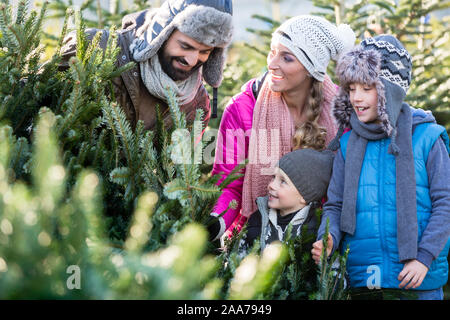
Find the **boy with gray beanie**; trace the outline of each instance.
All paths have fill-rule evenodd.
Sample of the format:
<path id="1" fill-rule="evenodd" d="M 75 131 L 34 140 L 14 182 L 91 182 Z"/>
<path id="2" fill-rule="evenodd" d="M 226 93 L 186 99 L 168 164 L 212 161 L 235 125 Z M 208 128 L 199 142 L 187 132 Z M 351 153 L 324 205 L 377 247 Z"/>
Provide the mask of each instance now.
<path id="1" fill-rule="evenodd" d="M 411 108 L 404 100 L 411 81 L 412 60 L 408 52 L 396 38 L 390 35 L 382 35 L 365 39 L 338 61 L 336 72 L 340 82 L 340 91 L 334 102 L 334 115 L 340 127 L 339 134 L 331 144 L 331 149 L 340 147 L 335 157 L 332 176 L 323 210 L 323 216 L 317 239 L 321 239 L 324 232 L 326 218 L 330 220 L 329 253 L 340 246 L 344 250 L 349 247 L 347 265 L 350 287 L 358 291 L 358 296 L 363 297 L 362 292 L 369 294 L 377 293 L 382 297 L 382 291 L 372 289 L 396 289 L 401 298 L 405 298 L 405 290 L 413 290 L 421 300 L 443 300 L 442 286 L 447 283 L 448 275 L 447 257 L 450 245 L 450 178 L 449 139 L 445 128 L 437 124 L 431 113 L 420 109 Z M 315 243 L 312 251 L 314 260 L 318 262 L 323 246 L 322 239 Z M 351 128 L 348 132 L 342 135 L 343 128 Z"/>
<path id="2" fill-rule="evenodd" d="M 187 122 L 192 124 L 198 108 L 204 111 L 203 126 L 206 127 L 211 116 L 210 100 L 202 80 L 213 87 L 213 117 L 215 116 L 217 104 L 217 90 L 222 80 L 226 49 L 231 42 L 233 33 L 231 0 L 167 0 L 158 8 L 134 13 L 124 17 L 121 30 L 117 31 L 117 39 L 120 50 L 117 62 L 118 68 L 132 61 L 136 62 L 136 66 L 113 80 L 115 98 L 124 111 L 132 126 L 136 126 L 137 121 L 142 120 L 146 129 L 153 129 L 156 124 L 158 107 L 167 128 L 171 126 L 171 119 L 165 90 L 170 87 L 175 94 L 181 111 L 185 113 Z M 68 59 L 76 54 L 76 33 L 72 32 L 66 37 L 62 51 L 63 62 L 59 69 L 68 68 Z M 87 29 L 87 36 L 90 41 L 98 31 L 102 35 L 99 45 L 102 49 L 106 48 L 109 35 L 109 30 Z"/>
<path id="3" fill-rule="evenodd" d="M 268 186 L 268 194 L 264 197 L 258 197 L 256 201 L 258 209 L 249 219 L 247 227 L 247 233 L 241 246 L 241 250 L 246 251 L 251 247 L 256 239 L 260 240 L 261 251 L 273 241 L 285 241 L 285 233 L 289 225 L 292 225 L 292 235 L 300 237 L 302 225 L 307 225 L 307 232 L 312 234 L 316 233 L 318 227 L 315 209 L 320 206 L 321 199 L 325 196 L 331 175 L 332 166 L 334 155 L 330 150 L 319 151 L 308 148 L 296 150 L 286 154 L 279 161 L 272 179 Z"/>

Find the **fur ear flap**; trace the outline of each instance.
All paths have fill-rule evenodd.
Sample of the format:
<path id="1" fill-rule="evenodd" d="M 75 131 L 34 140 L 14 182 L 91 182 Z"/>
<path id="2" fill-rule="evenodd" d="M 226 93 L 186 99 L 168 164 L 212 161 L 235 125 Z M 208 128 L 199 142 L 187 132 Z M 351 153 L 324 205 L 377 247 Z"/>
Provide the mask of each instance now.
<path id="1" fill-rule="evenodd" d="M 333 110 L 332 108 L 333 115 L 337 122 L 338 126 L 348 127 L 350 123 L 350 119 L 353 108 L 350 102 L 349 96 L 347 92 L 346 92 L 344 88 L 340 87 L 339 92 L 336 96 L 333 103 Z"/>
<path id="2" fill-rule="evenodd" d="M 375 84 L 377 92 L 377 97 L 378 101 L 377 103 L 378 111 L 377 109 L 379 119 L 382 127 L 385 132 L 390 136 L 392 132 L 393 128 L 392 124 L 390 122 L 386 107 L 385 89 L 383 84 L 381 80 L 379 78 L 378 80 Z"/>
<path id="3" fill-rule="evenodd" d="M 223 73 L 222 71 L 224 67 L 226 59 L 226 52 L 224 49 L 216 47 L 211 53 L 208 59 L 203 66 L 203 72 L 202 72 L 204 80 L 213 87 L 218 88 L 222 81 Z"/>

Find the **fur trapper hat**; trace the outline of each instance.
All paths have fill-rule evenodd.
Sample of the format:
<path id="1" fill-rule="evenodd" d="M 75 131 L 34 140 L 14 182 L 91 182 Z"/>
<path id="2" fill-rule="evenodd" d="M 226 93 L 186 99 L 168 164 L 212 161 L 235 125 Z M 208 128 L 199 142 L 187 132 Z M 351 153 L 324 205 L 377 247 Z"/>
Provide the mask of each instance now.
<path id="1" fill-rule="evenodd" d="M 205 45 L 215 47 L 208 59 L 203 66 L 203 78 L 210 85 L 215 88 L 219 87 L 221 83 L 223 75 L 223 69 L 226 57 L 226 49 L 231 42 L 233 33 L 232 14 L 232 0 L 167 0 L 161 7 L 156 10 L 149 10 L 146 17 L 146 22 L 140 27 L 136 33 L 137 38 L 133 42 L 130 47 L 134 60 L 138 62 L 145 61 L 155 55 L 172 33 L 176 29 L 197 41 Z"/>
<path id="2" fill-rule="evenodd" d="M 336 69 L 336 76 L 338 77 L 340 88 L 334 102 L 333 114 L 340 128 L 337 137 L 331 143 L 329 147 L 334 150 L 338 148 L 337 141 L 345 128 L 350 126 L 350 117 L 353 111 L 349 96 L 349 84 L 354 83 L 363 83 L 375 86 L 378 94 L 378 118 L 384 131 L 394 140 L 392 146 L 395 155 L 396 147 L 395 143 L 397 120 L 405 97 L 411 81 L 412 64 L 410 55 L 399 41 L 394 37 L 390 35 L 383 35 L 372 38 L 364 39 L 361 43 L 352 50 L 343 55 L 339 60 Z"/>

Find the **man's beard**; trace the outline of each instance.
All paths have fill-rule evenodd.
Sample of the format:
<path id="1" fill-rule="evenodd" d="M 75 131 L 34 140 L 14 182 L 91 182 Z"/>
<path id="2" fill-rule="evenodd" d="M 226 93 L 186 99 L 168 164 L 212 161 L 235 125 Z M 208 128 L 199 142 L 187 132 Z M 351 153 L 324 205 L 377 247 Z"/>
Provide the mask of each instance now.
<path id="1" fill-rule="evenodd" d="M 164 55 L 163 50 L 158 51 L 158 55 L 162 70 L 174 81 L 183 81 L 189 78 L 193 74 L 202 66 L 203 62 L 198 62 L 191 70 L 187 71 L 181 70 L 173 67 L 173 60 L 178 61 L 184 64 L 187 64 L 185 60 L 181 57 L 172 56 Z"/>

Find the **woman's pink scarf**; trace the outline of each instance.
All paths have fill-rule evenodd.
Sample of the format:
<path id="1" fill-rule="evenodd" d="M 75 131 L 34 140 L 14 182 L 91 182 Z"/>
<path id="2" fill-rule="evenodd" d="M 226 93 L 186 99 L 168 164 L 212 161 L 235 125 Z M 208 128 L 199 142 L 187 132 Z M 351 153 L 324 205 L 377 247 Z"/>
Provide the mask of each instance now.
<path id="1" fill-rule="evenodd" d="M 274 92 L 269 89 L 268 81 L 269 77 L 266 78 L 256 101 L 253 113 L 252 131 L 250 136 L 248 157 L 249 161 L 246 167 L 243 186 L 242 205 L 242 215 L 248 218 L 251 214 L 257 210 L 256 198 L 267 194 L 267 187 L 270 182 L 272 177 L 273 169 L 281 157 L 285 154 L 292 151 L 292 139 L 295 132 L 294 122 L 286 104 L 282 98 L 280 92 Z M 337 133 L 337 128 L 331 113 L 331 103 L 338 90 L 327 75 L 323 83 L 323 100 L 321 113 L 318 120 L 318 124 L 327 129 L 326 144 L 328 144 Z"/>

